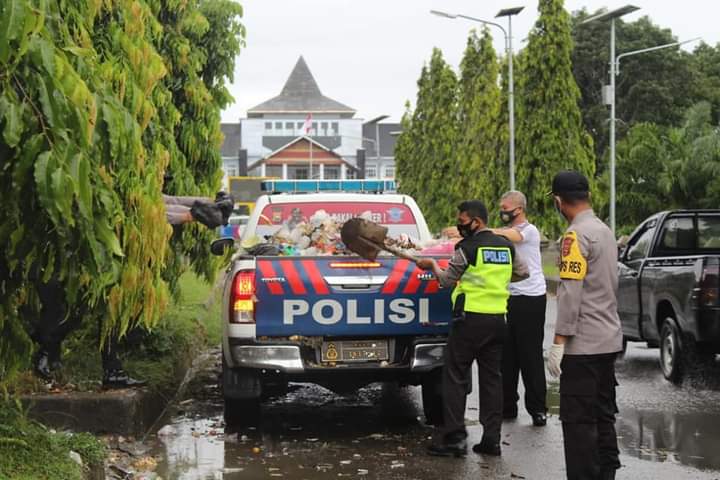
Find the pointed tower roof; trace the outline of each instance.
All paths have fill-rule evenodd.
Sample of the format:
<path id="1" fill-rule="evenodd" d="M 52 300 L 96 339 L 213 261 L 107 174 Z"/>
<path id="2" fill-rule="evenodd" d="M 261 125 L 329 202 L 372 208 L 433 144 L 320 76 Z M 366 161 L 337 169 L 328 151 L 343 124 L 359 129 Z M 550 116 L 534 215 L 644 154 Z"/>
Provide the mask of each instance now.
<path id="1" fill-rule="evenodd" d="M 268 113 L 334 113 L 352 117 L 356 111 L 348 106 L 327 97 L 322 94 L 304 58 L 301 55 L 297 62 L 279 95 L 248 110 L 248 117 L 258 117 Z"/>

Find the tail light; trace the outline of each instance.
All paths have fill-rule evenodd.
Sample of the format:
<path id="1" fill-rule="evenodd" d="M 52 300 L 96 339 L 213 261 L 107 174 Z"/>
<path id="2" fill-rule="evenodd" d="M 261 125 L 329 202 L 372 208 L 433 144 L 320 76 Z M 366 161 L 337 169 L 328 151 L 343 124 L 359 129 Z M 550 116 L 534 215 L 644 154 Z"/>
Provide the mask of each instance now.
<path id="1" fill-rule="evenodd" d="M 255 271 L 246 271 L 237 273 L 233 281 L 230 306 L 230 319 L 231 323 L 255 323 L 255 305 L 256 301 L 255 292 Z"/>
<path id="2" fill-rule="evenodd" d="M 716 261 L 712 263 L 708 263 L 704 266 L 699 287 L 700 292 L 699 296 L 700 306 L 716 306 L 719 304 L 720 296 L 720 264 Z"/>

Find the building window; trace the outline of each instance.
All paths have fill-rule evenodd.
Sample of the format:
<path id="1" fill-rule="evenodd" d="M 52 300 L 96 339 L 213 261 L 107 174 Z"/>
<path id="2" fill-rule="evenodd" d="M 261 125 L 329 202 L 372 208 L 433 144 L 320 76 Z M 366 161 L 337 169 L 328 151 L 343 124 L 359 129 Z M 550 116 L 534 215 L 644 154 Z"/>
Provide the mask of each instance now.
<path id="1" fill-rule="evenodd" d="M 388 179 L 394 179 L 395 175 L 395 166 L 393 165 L 389 165 L 384 167 L 383 172 L 383 178 Z"/>
<path id="2" fill-rule="evenodd" d="M 289 135 L 293 135 L 294 133 L 294 123 L 292 122 L 286 122 L 285 125 L 286 134 Z"/>
<path id="3" fill-rule="evenodd" d="M 227 177 L 237 176 L 237 169 L 234 167 L 225 167 L 225 173 Z"/>
<path id="4" fill-rule="evenodd" d="M 339 134 L 339 123 L 337 122 L 333 122 L 331 123 L 332 135 L 334 136 L 338 136 Z"/>
<path id="5" fill-rule="evenodd" d="M 317 135 L 317 132 L 318 126 L 317 122 L 313 122 L 312 124 L 312 128 L 311 133 L 313 135 Z"/>
<path id="6" fill-rule="evenodd" d="M 302 122 L 297 122 L 296 125 L 297 130 L 298 134 L 300 134 L 304 135 L 305 133 L 304 129 L 303 128 L 304 123 Z"/>
<path id="7" fill-rule="evenodd" d="M 322 122 L 321 125 L 320 135 L 323 136 L 328 136 L 328 123 L 326 122 Z"/>
<path id="8" fill-rule="evenodd" d="M 282 165 L 266 165 L 265 175 L 268 177 L 278 178 L 282 178 Z"/>
<path id="9" fill-rule="evenodd" d="M 327 164 L 324 168 L 324 179 L 333 180 L 340 179 L 340 167 L 338 166 L 327 166 Z"/>
<path id="10" fill-rule="evenodd" d="M 365 171 L 365 175 L 367 179 L 373 179 L 377 178 L 377 167 L 374 165 L 367 165 Z"/>
<path id="11" fill-rule="evenodd" d="M 288 175 L 287 179 L 296 179 L 300 180 L 304 179 L 308 179 L 309 170 L 307 165 L 288 165 Z"/>
<path id="12" fill-rule="evenodd" d="M 282 122 L 275 122 L 275 131 L 276 129 L 279 133 L 282 129 Z"/>
<path id="13" fill-rule="evenodd" d="M 268 131 L 272 130 L 272 122 L 265 122 L 264 127 L 265 125 L 265 130 Z"/>

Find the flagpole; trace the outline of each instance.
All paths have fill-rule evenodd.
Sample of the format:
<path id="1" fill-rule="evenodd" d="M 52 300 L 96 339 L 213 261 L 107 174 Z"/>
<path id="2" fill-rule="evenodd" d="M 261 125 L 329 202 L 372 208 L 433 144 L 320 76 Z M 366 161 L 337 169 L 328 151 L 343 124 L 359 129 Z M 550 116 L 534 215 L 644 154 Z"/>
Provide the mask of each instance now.
<path id="1" fill-rule="evenodd" d="M 312 170 L 313 164 L 313 145 L 311 135 L 310 138 L 310 157 L 309 166 L 310 164 L 309 173 L 309 179 L 312 180 L 313 178 L 313 174 Z"/>

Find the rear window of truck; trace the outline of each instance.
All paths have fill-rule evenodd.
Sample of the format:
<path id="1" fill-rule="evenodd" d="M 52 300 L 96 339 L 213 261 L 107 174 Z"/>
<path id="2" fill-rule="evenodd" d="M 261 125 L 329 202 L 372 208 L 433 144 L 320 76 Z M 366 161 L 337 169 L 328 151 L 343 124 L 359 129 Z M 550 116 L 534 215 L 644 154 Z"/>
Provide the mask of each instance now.
<path id="1" fill-rule="evenodd" d="M 351 218 L 364 215 L 370 220 L 387 227 L 390 237 L 405 234 L 415 239 L 419 238 L 419 230 L 414 216 L 411 210 L 407 205 L 398 203 L 362 202 L 345 203 L 341 202 L 295 202 L 269 204 L 261 212 L 255 234 L 259 236 L 266 236 L 273 235 L 284 225 L 291 229 L 296 225 L 302 222 L 307 222 L 318 210 L 324 210 L 336 223 L 343 223 Z"/>
<path id="2" fill-rule="evenodd" d="M 715 252 L 720 251 L 720 215 L 686 215 L 684 216 L 671 217 L 665 220 L 658 240 L 657 253 L 670 255 Z"/>

